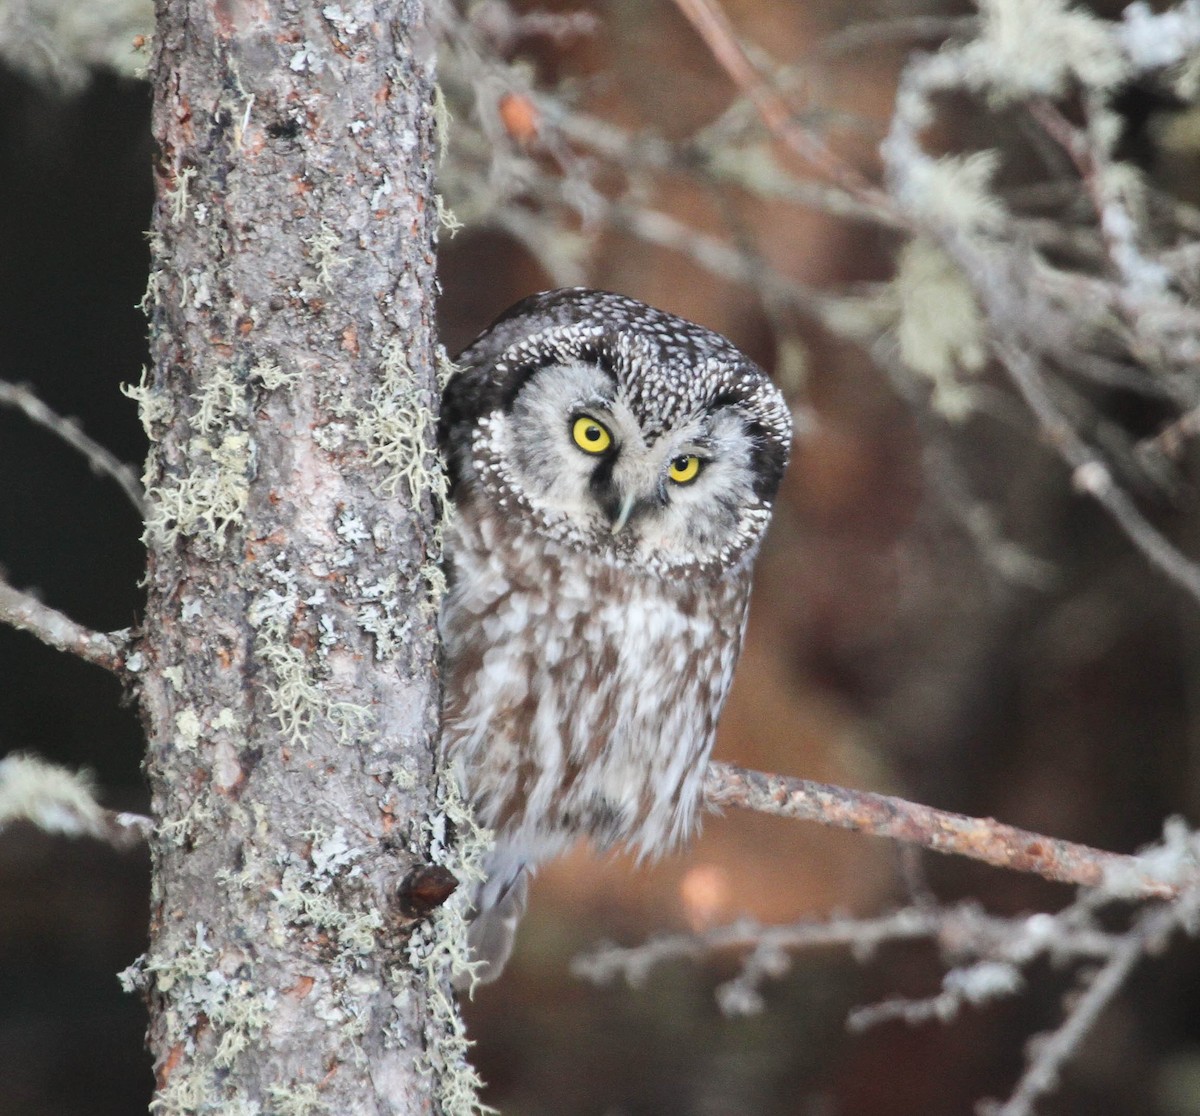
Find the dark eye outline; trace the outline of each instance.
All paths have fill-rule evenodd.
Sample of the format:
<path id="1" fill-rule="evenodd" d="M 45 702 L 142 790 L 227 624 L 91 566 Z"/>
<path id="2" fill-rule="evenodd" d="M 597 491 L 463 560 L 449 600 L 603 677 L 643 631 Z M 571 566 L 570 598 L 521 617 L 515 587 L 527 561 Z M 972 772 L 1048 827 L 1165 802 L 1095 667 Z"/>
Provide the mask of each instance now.
<path id="1" fill-rule="evenodd" d="M 573 444 L 581 451 L 591 456 L 599 456 L 611 451 L 615 441 L 611 431 L 604 423 L 585 413 L 579 413 L 570 419 L 570 431 Z M 589 427 L 595 428 L 600 435 L 595 444 L 589 444 L 582 432 Z"/>
<path id="2" fill-rule="evenodd" d="M 671 460 L 668 469 L 668 476 L 675 485 L 685 486 L 694 483 L 703 470 L 707 461 L 696 454 L 682 454 Z M 676 471 L 686 475 L 676 476 Z M 681 468 L 679 462 L 683 463 Z"/>

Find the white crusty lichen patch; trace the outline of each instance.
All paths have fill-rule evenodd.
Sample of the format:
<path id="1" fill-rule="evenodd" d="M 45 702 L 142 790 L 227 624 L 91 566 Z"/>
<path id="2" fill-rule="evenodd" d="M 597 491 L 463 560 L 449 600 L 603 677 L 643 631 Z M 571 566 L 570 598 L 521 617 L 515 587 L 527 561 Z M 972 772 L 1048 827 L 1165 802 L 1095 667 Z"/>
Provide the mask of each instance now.
<path id="1" fill-rule="evenodd" d="M 126 992 L 143 991 L 152 983 L 162 1003 L 163 1020 L 169 1033 L 186 1036 L 187 1071 L 174 1073 L 155 1101 L 154 1110 L 166 1114 L 198 1112 L 197 1103 L 211 1108 L 214 1098 L 221 1098 L 221 1112 L 230 1111 L 223 1098 L 228 1089 L 222 1082 L 243 1052 L 256 1045 L 260 1035 L 269 1025 L 278 1000 L 274 989 L 259 990 L 262 986 L 245 958 L 239 959 L 236 976 L 223 972 L 217 950 L 207 940 L 207 928 L 197 921 L 186 945 L 167 960 L 144 955 L 118 975 Z M 208 1040 L 201 1047 L 195 1040 L 202 1030 Z"/>
<path id="2" fill-rule="evenodd" d="M 358 593 L 362 600 L 357 609 L 356 616 L 359 626 L 373 637 L 376 662 L 392 660 L 410 641 L 412 629 L 412 618 L 408 611 L 407 602 L 401 595 L 398 575 L 392 574 L 358 585 Z"/>
<path id="3" fill-rule="evenodd" d="M 346 894 L 355 890 L 363 879 L 363 871 L 357 862 L 367 855 L 367 849 L 353 845 L 342 826 L 329 830 L 316 828 L 303 834 L 311 842 L 308 858 L 305 862 L 288 853 L 280 855 L 280 882 L 272 892 L 287 925 L 308 927 L 325 935 L 338 951 L 331 968 L 344 980 L 358 967 L 359 960 L 375 951 L 384 921 L 376 906 L 357 895 L 349 899 Z M 361 1027 L 347 1033 L 346 1037 L 361 1037 Z M 276 932 L 282 934 L 282 927 L 276 927 Z"/>
<path id="4" fill-rule="evenodd" d="M 340 568 L 352 566 L 358 559 L 357 551 L 361 545 L 375 542 L 375 532 L 369 530 L 366 523 L 357 512 L 344 507 L 339 512 L 335 522 L 335 535 L 346 544 L 346 549 L 333 560 L 333 566 Z M 386 541 L 391 542 L 390 534 Z"/>
<path id="5" fill-rule="evenodd" d="M 346 575 L 350 598 L 354 603 L 356 624 L 373 638 L 375 662 L 391 662 L 413 644 L 413 620 L 410 608 L 411 587 L 404 583 L 399 570 L 381 575 L 359 576 L 350 573 Z M 368 543 L 384 555 L 394 550 L 394 535 L 391 524 L 385 519 L 378 520 L 372 529 L 355 513 L 343 509 L 336 520 L 335 533 L 346 544 L 345 548 L 333 561 L 334 566 L 348 570 L 360 562 L 359 548 Z M 426 603 L 423 599 L 420 606 L 424 612 Z"/>
<path id="6" fill-rule="evenodd" d="M 300 745 L 316 723 L 332 726 L 338 740 L 343 743 L 358 742 L 372 733 L 375 719 L 371 709 L 352 702 L 339 700 L 330 693 L 328 680 L 320 677 L 324 643 L 320 640 L 311 652 L 292 642 L 292 623 L 300 602 L 296 578 L 282 564 L 276 562 L 263 567 L 264 575 L 274 579 L 279 587 L 259 594 L 248 609 L 248 619 L 255 631 L 255 651 L 268 668 L 272 679 L 265 691 L 272 715 L 292 745 Z"/>
<path id="7" fill-rule="evenodd" d="M 175 723 L 176 731 L 175 740 L 176 746 L 184 750 L 192 751 L 198 747 L 202 732 L 202 724 L 194 709 L 188 706 L 175 715 Z"/>

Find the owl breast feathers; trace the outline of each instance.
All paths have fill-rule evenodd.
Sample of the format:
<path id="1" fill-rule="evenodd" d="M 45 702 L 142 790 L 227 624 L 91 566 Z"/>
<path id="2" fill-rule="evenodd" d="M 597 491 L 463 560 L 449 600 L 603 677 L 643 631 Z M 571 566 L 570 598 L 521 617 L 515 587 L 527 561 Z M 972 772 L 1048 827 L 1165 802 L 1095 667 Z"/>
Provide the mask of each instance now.
<path id="1" fill-rule="evenodd" d="M 538 294 L 513 306 L 463 353 L 443 396 L 440 437 L 450 474 L 454 508 L 447 530 L 448 589 L 441 620 L 445 654 L 444 730 L 448 760 L 481 821 L 497 835 L 473 904 L 472 942 L 482 979 L 495 978 L 507 957 L 532 868 L 584 836 L 602 848 L 625 841 L 646 857 L 661 854 L 687 838 L 695 827 L 705 768 L 741 645 L 754 561 L 785 466 L 791 439 L 791 416 L 780 394 L 756 365 L 714 332 L 619 295 L 577 288 Z"/>

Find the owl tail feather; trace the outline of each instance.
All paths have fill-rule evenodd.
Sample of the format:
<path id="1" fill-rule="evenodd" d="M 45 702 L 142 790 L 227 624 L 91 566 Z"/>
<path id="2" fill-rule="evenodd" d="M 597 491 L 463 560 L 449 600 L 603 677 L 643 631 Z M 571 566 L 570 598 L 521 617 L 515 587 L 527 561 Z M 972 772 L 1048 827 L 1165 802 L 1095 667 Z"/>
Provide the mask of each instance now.
<path id="1" fill-rule="evenodd" d="M 494 894 L 493 879 L 488 879 L 480 890 L 468 929 L 468 943 L 472 964 L 471 970 L 455 980 L 455 988 L 460 991 L 469 991 L 477 984 L 488 984 L 499 977 L 512 952 L 517 926 L 526 907 L 528 894 L 528 872 L 522 867 L 515 877 L 498 894 Z"/>

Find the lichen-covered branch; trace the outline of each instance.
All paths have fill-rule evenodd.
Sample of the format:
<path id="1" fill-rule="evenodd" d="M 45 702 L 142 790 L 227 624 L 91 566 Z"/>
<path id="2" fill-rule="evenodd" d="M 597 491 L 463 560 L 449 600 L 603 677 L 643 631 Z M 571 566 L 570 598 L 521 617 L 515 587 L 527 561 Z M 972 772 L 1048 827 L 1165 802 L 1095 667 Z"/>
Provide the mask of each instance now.
<path id="1" fill-rule="evenodd" d="M 110 671 L 124 670 L 133 636 L 129 630 L 123 630 L 107 633 L 97 632 L 87 628 L 32 596 L 0 580 L 0 622 L 27 632 L 54 649 L 66 652 Z"/>
<path id="2" fill-rule="evenodd" d="M 1131 931 L 1115 937 L 1111 950 L 1101 965 L 1084 976 L 1059 1027 L 1053 1032 L 1032 1037 L 1029 1042 L 1026 1068 L 1008 1099 L 1002 1103 L 983 1101 L 977 1107 L 978 1116 L 1033 1116 L 1038 1101 L 1057 1090 L 1060 1085 L 1064 1067 L 1077 1053 L 1101 1014 L 1124 987 L 1136 966 L 1161 945 L 1165 936 L 1179 924 L 1178 912 L 1169 907 L 1144 911 Z"/>
<path id="3" fill-rule="evenodd" d="M 914 226 L 944 252 L 981 309 L 975 341 L 994 356 L 1032 412 L 1045 440 L 1067 462 L 1078 490 L 1093 497 L 1154 566 L 1200 601 L 1200 562 L 1189 557 L 1150 523 L 1119 479 L 1144 471 L 1144 460 L 1097 420 L 1093 404 L 1070 383 L 1074 377 L 1122 387 L 1175 407 L 1179 417 L 1166 420 L 1164 430 L 1184 435 L 1183 417 L 1195 407 L 1194 365 L 1200 341 L 1195 269 L 1183 247 L 1192 240 L 1188 206 L 1154 193 L 1137 168 L 1114 154 L 1123 126 L 1112 105 L 1114 91 L 1133 80 L 1184 81 L 1182 66 L 1200 41 L 1200 12 L 1193 3 L 1156 13 L 1133 3 L 1120 21 L 1106 21 L 1064 4 L 1017 5 L 1006 0 L 985 0 L 977 33 L 936 53 L 911 57 L 901 75 L 888 136 L 882 147 L 889 192 Z M 993 181 L 1007 152 L 992 150 L 960 154 L 930 150 L 928 138 L 947 93 L 979 98 L 987 110 L 1023 111 L 1046 138 L 1041 150 L 1062 152 L 1047 168 L 1048 183 L 1064 191 L 1059 230 L 1074 229 L 1070 240 L 1041 244 L 1013 201 L 1005 198 Z M 1083 124 L 1072 123 L 1056 103 L 1070 95 L 1081 107 Z M 964 380 L 962 362 L 941 375 L 944 395 L 946 378 Z M 1027 28 L 1014 14 L 1018 8 L 1037 24 Z M 1079 221 L 1079 200 L 1086 204 L 1086 220 Z"/>
<path id="4" fill-rule="evenodd" d="M 575 975 L 599 983 L 622 979 L 636 987 L 658 966 L 682 958 L 702 960 L 717 952 L 743 954 L 738 973 L 715 988 L 716 1000 L 726 1015 L 754 1014 L 766 1008 L 761 986 L 788 973 L 794 952 L 836 948 L 847 949 L 864 965 L 883 950 L 922 940 L 934 946 L 945 968 L 939 988 L 923 998 L 897 998 L 853 1008 L 846 1019 L 849 1030 L 859 1031 L 889 1023 L 950 1023 L 964 1010 L 1019 995 L 1027 987 L 1029 968 L 1038 960 L 1076 975 L 1075 986 L 1064 999 L 1060 1025 L 1028 1042 L 1025 1069 L 1006 1102 L 980 1101 L 979 1116 L 1032 1116 L 1038 1101 L 1058 1087 L 1064 1066 L 1078 1052 L 1100 1016 L 1142 960 L 1161 951 L 1172 933 L 1194 931 L 1200 900 L 1200 837 L 1176 821 L 1167 824 L 1162 842 L 1141 856 L 1139 869 L 1176 886 L 1173 899 L 1142 905 L 1122 929 L 1117 919 L 1098 917 L 1100 911 L 1129 896 L 1129 873 L 1122 868 L 1102 889 L 1081 891 L 1074 901 L 1056 912 L 1009 916 L 990 915 L 974 902 L 944 905 L 925 900 L 878 916 L 842 916 L 766 927 L 747 920 L 695 934 L 665 935 L 631 947 L 605 945 L 572 963 Z"/>
<path id="5" fill-rule="evenodd" d="M 153 4 L 148 0 L 104 0 L 94 3 L 77 0 L 7 0 L 0 8 L 0 58 L 13 70 L 34 79 L 52 83 L 65 92 L 78 92 L 88 84 L 94 70 L 109 70 L 132 77 L 145 65 L 139 49 L 154 22 Z"/>
<path id="6" fill-rule="evenodd" d="M 935 940 L 948 952 L 960 950 L 965 942 L 993 955 L 1000 946 L 1023 960 L 1054 948 L 1058 959 L 1094 960 L 1106 956 L 1111 944 L 1109 936 L 1097 931 L 1067 935 L 1058 941 L 1026 924 L 1029 920 L 1002 918 L 988 914 L 973 902 L 949 906 L 905 907 L 882 915 L 859 918 L 844 916 L 770 926 L 743 921 L 694 934 L 664 935 L 632 947 L 604 946 L 573 961 L 572 970 L 577 976 L 599 983 L 621 978 L 635 986 L 644 982 L 652 967 L 681 958 L 699 958 L 725 951 L 758 951 L 760 969 L 766 956 L 817 949 L 848 948 L 864 963 L 872 959 L 884 944 L 920 940 Z"/>
<path id="7" fill-rule="evenodd" d="M 12 823 L 25 821 L 48 833 L 93 838 L 123 849 L 141 845 L 150 837 L 153 827 L 152 819 L 135 813 L 108 810 L 97 802 L 93 785 L 87 776 L 27 755 L 11 754 L 0 761 L 0 831 Z"/>
<path id="8" fill-rule="evenodd" d="M 715 807 L 734 806 L 911 843 L 940 853 L 960 855 L 999 867 L 1036 874 L 1053 881 L 1093 887 L 1113 885 L 1118 878 L 1127 895 L 1164 898 L 1178 893 L 1179 880 L 1158 879 L 1136 857 L 1124 856 L 1009 826 L 991 819 L 973 818 L 889 796 L 791 777 L 762 773 L 716 762 L 709 764 L 705 787 L 706 800 Z"/>

